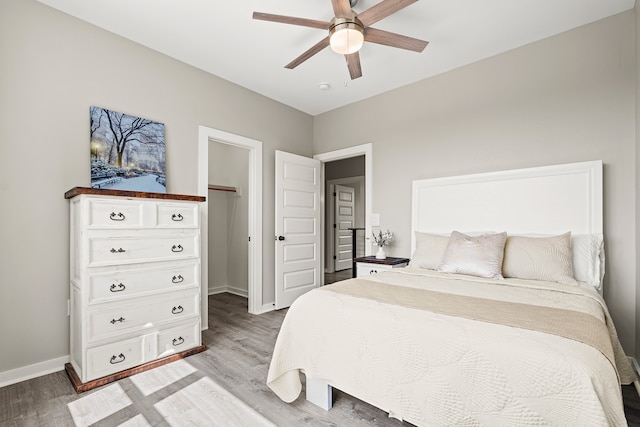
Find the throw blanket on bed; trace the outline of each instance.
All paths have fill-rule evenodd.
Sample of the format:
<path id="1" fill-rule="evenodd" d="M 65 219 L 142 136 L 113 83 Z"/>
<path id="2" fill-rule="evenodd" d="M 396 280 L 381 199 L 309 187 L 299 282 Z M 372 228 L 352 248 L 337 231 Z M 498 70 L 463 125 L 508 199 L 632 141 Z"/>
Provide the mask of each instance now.
<path id="1" fill-rule="evenodd" d="M 603 321 L 589 314 L 571 310 L 519 303 L 494 300 L 406 287 L 401 287 L 363 279 L 354 279 L 336 283 L 320 289 L 373 300 L 384 303 L 403 306 L 408 308 L 425 310 L 437 313 L 538 331 L 557 335 L 587 344 L 599 350 L 612 364 L 616 368 L 615 358 L 608 329 Z"/>
<path id="2" fill-rule="evenodd" d="M 329 384 L 364 401 L 417 425 L 518 426 L 549 425 L 626 426 L 619 383 L 636 379 L 620 346 L 605 305 L 597 293 L 559 284 L 498 282 L 487 283 L 483 279 L 447 276 L 403 269 L 374 275 L 371 282 L 354 279 L 314 290 L 298 298 L 288 311 L 277 340 L 267 380 L 268 385 L 283 401 L 292 402 L 301 392 L 300 372 Z M 574 312 L 564 322 L 587 322 L 589 331 L 570 326 L 558 335 L 543 330 L 553 328 L 531 313 L 550 308 L 551 324 L 557 323 L 563 310 Z M 475 312 L 473 316 L 486 316 L 485 311 L 512 311 L 515 306 L 518 310 L 511 320 L 525 324 L 512 326 L 460 316 L 450 311 Z M 438 293 L 453 293 L 449 300 L 459 307 L 448 307 Z M 496 299 L 506 304 L 487 302 L 484 308 L 475 306 L 483 299 Z M 418 300 L 438 307 L 425 307 Z M 524 309 L 527 304 L 538 307 Z"/>

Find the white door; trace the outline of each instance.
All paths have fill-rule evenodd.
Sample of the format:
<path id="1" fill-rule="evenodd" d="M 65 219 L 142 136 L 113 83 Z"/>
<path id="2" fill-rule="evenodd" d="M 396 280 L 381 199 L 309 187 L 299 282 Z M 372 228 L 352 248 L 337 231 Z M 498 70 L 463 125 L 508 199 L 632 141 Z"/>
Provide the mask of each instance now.
<path id="1" fill-rule="evenodd" d="M 321 285 L 321 209 L 320 196 L 321 192 L 320 161 L 313 159 L 276 150 L 275 186 L 275 309 L 289 307 L 297 297 Z"/>
<path id="2" fill-rule="evenodd" d="M 352 268 L 353 255 L 352 250 L 352 230 L 349 229 L 354 227 L 355 217 L 354 213 L 355 205 L 354 199 L 355 197 L 355 189 L 350 187 L 335 184 L 334 197 L 334 270 L 339 271 Z"/>

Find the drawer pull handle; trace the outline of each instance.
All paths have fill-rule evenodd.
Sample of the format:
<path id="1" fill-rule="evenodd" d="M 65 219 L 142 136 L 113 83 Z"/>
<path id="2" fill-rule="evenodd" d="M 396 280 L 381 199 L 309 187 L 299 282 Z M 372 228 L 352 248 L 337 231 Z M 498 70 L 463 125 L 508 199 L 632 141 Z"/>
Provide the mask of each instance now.
<path id="1" fill-rule="evenodd" d="M 180 283 L 184 281 L 184 280 L 183 276 L 179 275 L 178 276 L 174 276 L 172 277 L 172 281 L 175 285 L 175 283 Z"/>
<path id="2" fill-rule="evenodd" d="M 172 342 L 173 346 L 178 346 L 184 343 L 184 339 L 180 336 L 178 339 L 174 338 Z"/>
<path id="3" fill-rule="evenodd" d="M 114 221 L 121 221 L 125 220 L 126 217 L 125 216 L 123 213 L 119 212 L 117 214 L 114 212 L 113 211 L 110 215 L 110 219 Z"/>
<path id="4" fill-rule="evenodd" d="M 173 253 L 174 252 L 181 252 L 185 249 L 180 245 L 173 245 L 171 249 Z"/>
<path id="5" fill-rule="evenodd" d="M 113 292 L 120 292 L 125 290 L 126 288 L 126 286 L 122 283 L 117 284 L 119 285 L 113 284 L 110 287 L 110 291 Z"/>
<path id="6" fill-rule="evenodd" d="M 126 359 L 123 353 L 121 353 L 117 356 L 113 355 L 110 360 L 110 362 L 111 364 L 115 364 L 123 362 Z"/>
<path id="7" fill-rule="evenodd" d="M 376 274 L 377 272 L 377 270 L 371 270 L 369 274 Z"/>
<path id="8" fill-rule="evenodd" d="M 178 314 L 183 312 L 184 310 L 182 306 L 180 305 L 177 307 L 174 306 L 172 309 L 172 313 L 174 314 Z"/>
<path id="9" fill-rule="evenodd" d="M 123 253 L 127 251 L 122 248 L 116 249 L 115 248 L 111 248 L 110 252 L 113 253 Z"/>
<path id="10" fill-rule="evenodd" d="M 172 214 L 172 220 L 178 222 L 183 220 L 184 219 L 182 215 L 180 214 Z"/>
<path id="11" fill-rule="evenodd" d="M 121 323 L 125 321 L 125 318 L 121 317 L 118 319 L 113 319 L 109 322 L 112 324 L 116 324 L 115 323 L 119 322 Z"/>

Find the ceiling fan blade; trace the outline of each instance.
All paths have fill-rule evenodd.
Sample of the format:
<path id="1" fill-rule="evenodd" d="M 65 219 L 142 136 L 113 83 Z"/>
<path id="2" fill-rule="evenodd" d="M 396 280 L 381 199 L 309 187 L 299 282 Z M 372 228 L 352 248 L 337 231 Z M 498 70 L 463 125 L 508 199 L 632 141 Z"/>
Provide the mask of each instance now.
<path id="1" fill-rule="evenodd" d="M 327 36 L 315 45 L 296 58 L 284 67 L 288 69 L 292 69 L 296 67 L 314 55 L 318 53 L 329 45 L 329 37 Z"/>
<path id="2" fill-rule="evenodd" d="M 267 21 L 296 25 L 320 29 L 328 30 L 330 26 L 330 22 L 287 16 L 258 12 L 253 12 L 253 19 Z"/>
<path id="3" fill-rule="evenodd" d="M 335 16 L 339 18 L 348 18 L 352 15 L 351 11 L 350 0 L 331 0 Z"/>
<path id="4" fill-rule="evenodd" d="M 357 15 L 357 18 L 361 21 L 365 28 L 383 19 L 400 10 L 417 1 L 418 0 L 384 0 Z"/>
<path id="5" fill-rule="evenodd" d="M 428 44 L 429 42 L 414 38 L 373 28 L 365 28 L 364 33 L 364 37 L 365 41 L 388 46 L 409 50 L 417 52 L 422 52 Z"/>
<path id="6" fill-rule="evenodd" d="M 346 54 L 345 57 L 350 75 L 351 79 L 352 80 L 356 79 L 362 76 L 362 72 L 359 54 L 360 53 L 356 52 L 351 54 Z"/>

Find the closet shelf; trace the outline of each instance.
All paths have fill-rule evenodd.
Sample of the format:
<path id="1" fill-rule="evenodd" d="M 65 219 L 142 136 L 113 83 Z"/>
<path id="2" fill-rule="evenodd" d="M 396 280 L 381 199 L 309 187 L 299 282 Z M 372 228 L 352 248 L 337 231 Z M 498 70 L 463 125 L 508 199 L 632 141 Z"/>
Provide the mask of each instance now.
<path id="1" fill-rule="evenodd" d="M 209 190 L 220 191 L 230 192 L 234 193 L 238 193 L 236 187 L 232 187 L 219 185 L 209 185 L 208 188 Z"/>

